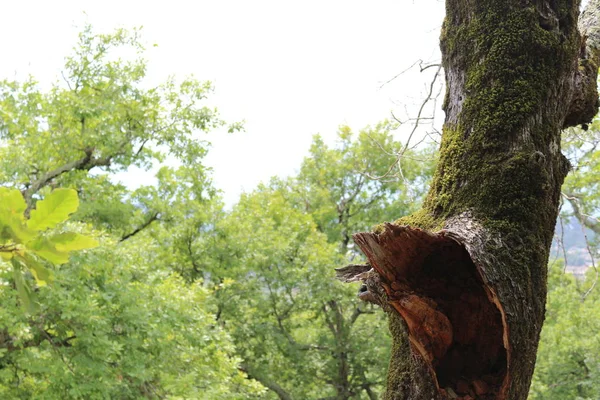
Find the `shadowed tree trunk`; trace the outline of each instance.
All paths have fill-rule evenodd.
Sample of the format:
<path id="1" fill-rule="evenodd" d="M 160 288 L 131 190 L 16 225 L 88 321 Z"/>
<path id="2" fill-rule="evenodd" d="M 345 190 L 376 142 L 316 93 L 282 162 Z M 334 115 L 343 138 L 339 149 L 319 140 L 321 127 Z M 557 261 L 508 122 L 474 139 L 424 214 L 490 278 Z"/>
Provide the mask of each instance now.
<path id="1" fill-rule="evenodd" d="M 338 271 L 342 281 L 362 280 L 361 298 L 379 303 L 389 315 L 393 344 L 385 399 L 526 399 L 535 364 L 537 347 L 545 313 L 547 261 L 558 212 L 560 189 L 570 166 L 560 150 L 561 129 L 591 121 L 598 109 L 597 76 L 600 44 L 598 26 L 600 0 L 591 0 L 580 19 L 578 0 L 447 0 L 441 43 L 447 87 L 444 109 L 446 113 L 438 167 L 423 209 L 413 215 L 379 226 L 374 232 L 354 234 L 354 240 L 368 258 L 370 267 L 349 266 Z"/>

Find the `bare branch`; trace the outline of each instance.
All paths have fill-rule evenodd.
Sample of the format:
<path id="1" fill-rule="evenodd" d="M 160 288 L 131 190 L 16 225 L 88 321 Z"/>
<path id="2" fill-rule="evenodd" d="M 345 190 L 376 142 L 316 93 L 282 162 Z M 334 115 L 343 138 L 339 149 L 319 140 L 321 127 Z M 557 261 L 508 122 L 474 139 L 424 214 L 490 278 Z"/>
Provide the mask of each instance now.
<path id="1" fill-rule="evenodd" d="M 568 200 L 573 209 L 575 217 L 579 220 L 580 223 L 597 234 L 600 234 L 600 220 L 592 216 L 583 213 L 579 204 L 580 200 L 577 195 L 572 193 L 564 192 L 562 194 L 564 198 Z"/>
<path id="2" fill-rule="evenodd" d="M 595 287 L 598 281 L 599 276 L 599 272 L 596 266 L 596 265 L 593 253 L 588 239 L 587 234 L 585 231 L 585 228 L 582 224 L 581 228 L 585 239 L 587 250 L 590 256 L 593 269 L 594 269 L 595 274 L 595 278 L 590 288 L 583 294 L 582 299 L 583 301 L 590 294 Z"/>
<path id="3" fill-rule="evenodd" d="M 133 231 L 123 236 L 118 242 L 122 242 L 132 237 L 140 232 L 147 227 L 153 222 L 159 220 L 159 214 L 160 213 L 156 212 L 150 216 L 148 220 L 144 222 L 144 223 Z"/>
<path id="4" fill-rule="evenodd" d="M 420 63 L 420 72 L 422 72 L 429 68 L 436 67 L 442 67 L 442 64 L 440 63 L 432 63 L 434 64 L 429 64 L 423 67 Z"/>
<path id="5" fill-rule="evenodd" d="M 33 205 L 32 197 L 41 189 L 49 184 L 55 178 L 65 173 L 75 170 L 84 170 L 88 171 L 95 167 L 102 166 L 110 166 L 113 156 L 109 156 L 101 158 L 96 158 L 93 156 L 94 148 L 88 148 L 84 150 L 85 155 L 83 158 L 65 164 L 45 174 L 40 178 L 28 185 L 27 189 L 23 190 L 22 192 L 27 204 L 27 209 L 26 214 L 30 211 Z"/>
<path id="6" fill-rule="evenodd" d="M 135 158 L 137 158 L 144 148 L 144 147 L 149 140 L 150 139 L 145 139 L 141 144 L 137 151 L 135 152 L 134 157 Z"/>
<path id="7" fill-rule="evenodd" d="M 589 242 L 585 228 L 591 229 L 595 233 L 600 233 L 600 222 L 597 218 L 584 214 L 581 210 L 579 203 L 580 199 L 575 195 L 562 193 L 562 196 L 569 201 L 573 209 L 575 216 L 580 223 L 586 244 L 587 250 L 590 256 L 592 266 L 595 272 L 595 279 L 590 288 L 586 291 L 582 297 L 583 301 L 595 287 L 599 278 L 599 272 L 596 266 L 594 255 Z M 562 227 L 562 220 L 561 225 Z"/>
<path id="8" fill-rule="evenodd" d="M 416 65 L 422 63 L 422 59 L 421 61 L 420 59 L 416 61 L 410 66 L 387 81 L 382 84 L 379 88 L 380 89 L 384 87 L 386 85 L 390 83 L 411 69 Z"/>
<path id="9" fill-rule="evenodd" d="M 414 126 L 408 138 L 403 150 L 400 153 L 398 157 L 401 158 L 406 151 L 409 147 L 411 139 L 418 128 L 421 120 L 423 111 L 428 102 L 433 99 L 433 92 L 435 83 L 440 72 L 442 67 L 441 64 L 439 64 L 435 74 L 429 86 L 429 91 L 426 98 L 422 103 L 419 109 Z"/>
<path id="10" fill-rule="evenodd" d="M 413 127 L 404 146 L 399 150 L 394 161 L 383 175 L 377 176 L 373 176 L 369 174 L 365 174 L 368 178 L 375 180 L 380 180 L 385 178 L 391 174 L 396 166 L 398 169 L 398 174 L 407 186 L 409 185 L 402 169 L 402 165 L 401 160 L 407 151 L 419 145 L 423 140 L 419 141 L 416 145 L 411 146 L 411 142 L 420 125 L 421 121 L 426 120 L 433 120 L 435 117 L 424 117 L 423 114 L 425 108 L 430 101 L 434 101 L 438 97 L 440 92 L 434 95 L 435 84 L 442 68 L 442 64 L 434 64 L 421 68 L 421 71 L 433 66 L 437 67 L 434 77 L 430 83 L 426 97 L 421 104 L 416 117 L 409 120 L 414 122 Z M 391 114 L 393 119 L 402 125 L 404 122 L 397 118 L 393 112 Z"/>

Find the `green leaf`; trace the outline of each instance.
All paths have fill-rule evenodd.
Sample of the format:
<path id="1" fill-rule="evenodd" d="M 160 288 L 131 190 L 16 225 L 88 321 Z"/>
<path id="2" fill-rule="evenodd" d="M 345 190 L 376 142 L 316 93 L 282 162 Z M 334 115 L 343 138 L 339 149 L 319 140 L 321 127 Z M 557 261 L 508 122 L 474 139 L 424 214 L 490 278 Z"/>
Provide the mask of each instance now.
<path id="1" fill-rule="evenodd" d="M 0 240 L 11 240 L 17 243 L 25 243 L 32 239 L 35 235 L 35 232 L 31 231 L 23 222 L 22 215 L 15 214 L 1 204 L 0 209 Z M 0 203 L 2 200 L 0 197 Z"/>
<path id="2" fill-rule="evenodd" d="M 8 219 L 2 219 L 1 221 L 4 226 L 4 233 L 12 240 L 17 243 L 26 243 L 35 237 L 35 232 L 29 229 L 20 221 L 14 218 Z"/>
<path id="3" fill-rule="evenodd" d="M 20 191 L 16 189 L 12 189 L 1 187 L 0 190 L 0 201 L 2 202 L 2 206 L 12 211 L 16 215 L 23 219 L 23 214 L 26 208 L 26 204 L 24 199 Z"/>
<path id="4" fill-rule="evenodd" d="M 47 260 L 54 264 L 58 265 L 66 263 L 69 259 L 69 255 L 68 253 L 57 250 L 54 244 L 44 237 L 40 237 L 33 242 L 28 245 L 28 249 L 33 253 Z"/>
<path id="5" fill-rule="evenodd" d="M 28 222 L 28 228 L 39 231 L 51 228 L 66 220 L 70 214 L 76 211 L 79 205 L 78 195 L 76 191 L 72 189 L 56 189 L 43 200 L 37 202 L 36 209 L 31 212 L 31 216 Z"/>
<path id="6" fill-rule="evenodd" d="M 25 202 L 19 190 L 0 187 L 0 239 L 15 241 L 17 243 L 22 243 L 31 239 L 35 234 L 24 225 L 24 218 L 23 213 L 26 208 Z"/>
<path id="7" fill-rule="evenodd" d="M 49 239 L 54 245 L 57 250 L 63 252 L 68 252 L 78 250 L 93 248 L 98 246 L 98 241 L 92 238 L 72 232 L 63 233 L 50 237 Z"/>
<path id="8" fill-rule="evenodd" d="M 30 313 L 35 312 L 36 308 L 36 304 L 35 297 L 34 293 L 26 281 L 23 275 L 22 268 L 22 263 L 15 258 L 11 260 L 13 267 L 13 275 L 18 294 L 21 301 L 22 306 L 25 312 Z"/>
<path id="9" fill-rule="evenodd" d="M 53 281 L 53 275 L 51 271 L 47 268 L 40 262 L 32 254 L 26 253 L 23 258 L 21 258 L 23 264 L 27 266 L 36 280 L 38 285 L 42 286 Z"/>

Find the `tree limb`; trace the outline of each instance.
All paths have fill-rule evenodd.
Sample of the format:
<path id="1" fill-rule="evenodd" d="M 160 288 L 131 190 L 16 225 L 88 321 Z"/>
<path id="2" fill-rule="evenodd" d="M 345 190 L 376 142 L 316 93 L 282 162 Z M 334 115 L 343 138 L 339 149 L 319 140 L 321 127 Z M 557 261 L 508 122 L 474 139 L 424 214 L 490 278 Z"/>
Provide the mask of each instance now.
<path id="1" fill-rule="evenodd" d="M 140 232 L 147 227 L 153 222 L 159 219 L 159 214 L 160 213 L 156 212 L 151 215 L 149 219 L 140 226 L 133 231 L 123 236 L 118 242 L 122 242 L 132 237 Z"/>
<path id="2" fill-rule="evenodd" d="M 286 390 L 273 380 L 252 369 L 248 364 L 244 363 L 240 365 L 240 369 L 247 374 L 249 378 L 254 379 L 259 382 L 264 386 L 273 391 L 278 396 L 280 400 L 293 400 L 293 398 Z"/>
<path id="3" fill-rule="evenodd" d="M 573 209 L 574 214 L 578 221 L 587 228 L 591 230 L 596 234 L 600 234 L 600 222 L 595 218 L 585 214 L 582 211 L 579 203 L 580 199 L 573 193 L 563 192 L 563 197 L 570 202 L 569 203 Z"/>
<path id="4" fill-rule="evenodd" d="M 26 189 L 22 191 L 22 193 L 26 201 L 27 205 L 26 213 L 28 214 L 33 206 L 33 195 L 46 186 L 55 178 L 65 173 L 75 170 L 83 170 L 88 171 L 97 166 L 110 166 L 112 161 L 113 155 L 101 158 L 95 157 L 93 156 L 94 148 L 88 148 L 84 150 L 85 156 L 77 160 L 65 164 L 45 174 L 37 180 L 30 183 Z"/>

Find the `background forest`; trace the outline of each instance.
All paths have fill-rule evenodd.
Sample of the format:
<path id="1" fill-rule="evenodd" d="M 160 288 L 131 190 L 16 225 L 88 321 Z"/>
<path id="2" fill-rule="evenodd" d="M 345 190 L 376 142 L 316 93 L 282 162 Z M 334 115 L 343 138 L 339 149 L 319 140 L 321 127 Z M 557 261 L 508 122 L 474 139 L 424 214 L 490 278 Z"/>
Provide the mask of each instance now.
<path id="1" fill-rule="evenodd" d="M 294 176 L 272 178 L 227 208 L 211 181 L 211 171 L 202 163 L 210 145 L 202 134 L 226 126 L 234 135 L 244 124 L 222 120 L 209 101 L 213 88 L 209 82 L 171 79 L 154 88 L 144 84 L 146 69 L 139 32 L 122 30 L 98 36 L 87 26 L 64 66 L 62 79 L 45 91 L 34 80 L 0 82 L 0 241 L 0 303 L 0 399 L 378 399 L 384 386 L 390 342 L 384 313 L 356 298 L 358 287 L 336 282 L 334 268 L 363 260 L 350 239 L 353 232 L 369 230 L 375 222 L 396 219 L 419 208 L 435 164 L 435 142 L 410 148 L 397 139 L 398 122 L 381 121 L 356 133 L 342 125 L 333 144 L 315 135 L 310 151 Z M 600 291 L 595 259 L 598 250 L 600 159 L 600 118 L 586 130 L 572 129 L 564 134 L 563 150 L 574 167 L 564 187 L 562 214 L 549 271 L 549 294 L 546 317 L 530 399 L 600 399 Z M 130 189 L 115 177 L 133 166 L 147 170 L 158 167 L 156 184 Z M 581 265 L 577 278 L 564 269 Z"/>

